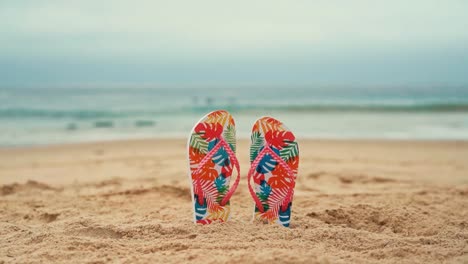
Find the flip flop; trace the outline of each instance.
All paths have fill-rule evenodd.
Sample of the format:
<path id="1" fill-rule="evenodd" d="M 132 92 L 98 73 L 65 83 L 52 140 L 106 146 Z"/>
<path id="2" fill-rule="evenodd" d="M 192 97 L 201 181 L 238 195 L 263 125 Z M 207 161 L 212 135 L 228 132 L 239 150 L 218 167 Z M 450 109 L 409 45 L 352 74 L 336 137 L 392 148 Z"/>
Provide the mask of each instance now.
<path id="1" fill-rule="evenodd" d="M 256 121 L 252 129 L 251 140 L 250 155 L 251 167 L 248 174 L 248 185 L 250 193 L 254 201 L 254 219 L 264 222 L 271 223 L 276 223 L 289 228 L 291 213 L 292 203 L 296 178 L 299 164 L 299 148 L 294 135 L 282 122 L 270 117 L 262 117 Z M 254 182 L 254 187 L 251 186 L 252 177 Z"/>
<path id="2" fill-rule="evenodd" d="M 188 155 L 190 167 L 189 177 L 191 182 L 192 200 L 194 212 L 194 217 L 193 222 L 201 224 L 208 224 L 214 221 L 219 221 L 224 222 L 228 220 L 230 213 L 230 204 L 229 200 L 235 191 L 239 183 L 240 177 L 240 172 L 239 163 L 235 155 L 236 147 L 236 132 L 234 119 L 227 111 L 219 110 L 210 113 L 203 117 L 194 127 L 191 132 L 188 142 Z M 231 188 L 229 188 L 232 173 L 235 168 L 237 172 L 237 176 Z"/>

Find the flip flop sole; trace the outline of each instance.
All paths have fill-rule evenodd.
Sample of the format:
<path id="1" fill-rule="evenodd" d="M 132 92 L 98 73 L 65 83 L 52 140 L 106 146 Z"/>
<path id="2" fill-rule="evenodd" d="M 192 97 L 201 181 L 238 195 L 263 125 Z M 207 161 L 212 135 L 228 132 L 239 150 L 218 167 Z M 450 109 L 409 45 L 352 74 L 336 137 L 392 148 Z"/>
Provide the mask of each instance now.
<path id="1" fill-rule="evenodd" d="M 261 222 L 276 223 L 288 227 L 290 223 L 292 204 L 292 199 L 299 163 L 299 151 L 298 144 L 294 135 L 282 122 L 270 117 L 262 117 L 255 122 L 253 127 L 251 136 L 250 159 L 251 163 L 255 160 L 260 152 L 267 146 L 283 160 L 293 173 L 294 177 L 288 174 L 285 168 L 274 159 L 273 155 L 267 154 L 263 156 L 256 167 L 252 176 L 254 183 L 254 191 L 263 206 L 263 213 L 255 204 L 254 211 L 254 219 Z M 291 188 L 290 199 L 285 199 L 285 196 Z"/>
<path id="2" fill-rule="evenodd" d="M 203 224 L 208 224 L 214 221 L 227 221 L 230 214 L 230 206 L 229 202 L 222 206 L 219 203 L 223 199 L 229 188 L 231 176 L 233 171 L 233 163 L 229 157 L 224 147 L 219 148 L 213 156 L 199 169 L 200 163 L 205 157 L 217 144 L 219 138 L 223 138 L 229 145 L 234 153 L 236 149 L 235 121 L 227 111 L 222 110 L 218 110 L 205 115 L 193 128 L 190 134 L 187 146 L 190 171 L 189 174 L 192 196 L 192 201 L 194 213 L 193 222 Z M 194 172 L 199 171 L 199 173 Z"/>

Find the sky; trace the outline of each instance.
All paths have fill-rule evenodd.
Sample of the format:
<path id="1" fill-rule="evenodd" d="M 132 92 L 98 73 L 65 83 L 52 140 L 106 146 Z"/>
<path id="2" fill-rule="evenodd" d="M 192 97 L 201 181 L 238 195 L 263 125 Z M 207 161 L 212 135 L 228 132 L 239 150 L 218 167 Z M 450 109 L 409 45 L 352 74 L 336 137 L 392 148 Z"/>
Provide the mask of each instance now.
<path id="1" fill-rule="evenodd" d="M 96 1 L 26 0 L 1 0 L 0 8 L 0 87 L 32 86 L 129 85 L 180 86 L 197 85 L 281 85 L 404 86 L 468 86 L 468 1 L 462 0 L 433 1 L 429 0 L 393 1 L 370 0 L 336 1 L 317 0 L 313 1 L 258 1 L 252 0 L 227 1 L 211 0 L 189 1 L 131 1 L 109 0 Z"/>

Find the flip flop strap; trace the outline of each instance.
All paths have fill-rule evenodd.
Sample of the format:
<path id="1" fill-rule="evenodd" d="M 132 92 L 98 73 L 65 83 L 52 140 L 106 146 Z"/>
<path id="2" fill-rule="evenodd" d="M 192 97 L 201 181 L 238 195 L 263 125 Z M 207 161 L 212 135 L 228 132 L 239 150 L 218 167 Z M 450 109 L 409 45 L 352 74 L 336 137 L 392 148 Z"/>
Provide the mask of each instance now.
<path id="1" fill-rule="evenodd" d="M 296 175 L 291 169 L 287 163 L 279 156 L 266 144 L 263 149 L 257 156 L 252 163 L 250 169 L 248 173 L 248 185 L 250 193 L 258 209 L 263 213 L 265 212 L 263 205 L 251 185 L 251 179 L 256 169 L 261 161 L 265 155 L 270 154 L 276 162 L 285 169 L 288 175 L 292 180 L 292 184 L 285 195 L 284 200 L 282 204 L 282 211 L 286 210 L 285 205 L 287 205 L 291 202 L 294 191 Z"/>
<path id="2" fill-rule="evenodd" d="M 236 169 L 237 173 L 236 179 L 234 183 L 219 204 L 219 205 L 224 206 L 229 200 L 237 188 L 240 181 L 240 168 L 239 163 L 235 155 L 230 146 L 223 138 L 218 138 L 219 142 L 215 146 L 200 162 L 197 169 L 194 173 L 195 175 L 201 172 L 201 170 L 206 164 L 217 152 L 221 147 L 224 147 L 232 163 Z M 196 179 L 197 186 L 202 189 L 205 194 L 206 192 L 205 188 L 202 185 L 198 176 Z"/>

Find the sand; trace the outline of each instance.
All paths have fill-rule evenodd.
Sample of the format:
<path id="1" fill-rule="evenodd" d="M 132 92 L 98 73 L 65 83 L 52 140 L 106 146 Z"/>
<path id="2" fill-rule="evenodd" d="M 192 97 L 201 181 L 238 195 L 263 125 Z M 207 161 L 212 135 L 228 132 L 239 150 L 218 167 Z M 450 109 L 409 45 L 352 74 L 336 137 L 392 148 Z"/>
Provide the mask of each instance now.
<path id="1" fill-rule="evenodd" d="M 76 263 L 102 263 L 107 262 L 130 263 L 180 263 L 190 261 L 200 263 L 245 263 L 249 262 L 334 263 L 468 263 L 468 142 L 360 141 L 324 141 L 300 140 L 301 163 L 293 207 L 292 227 L 289 229 L 277 226 L 252 223 L 252 201 L 247 190 L 245 173 L 248 169 L 248 141 L 240 140 L 238 154 L 243 175 L 242 181 L 232 199 L 232 218 L 228 223 L 197 226 L 191 222 L 192 216 L 184 140 L 165 140 L 161 139 L 96 143 L 15 149 L 0 149 L 0 263 L 47 263 L 51 262 Z"/>

